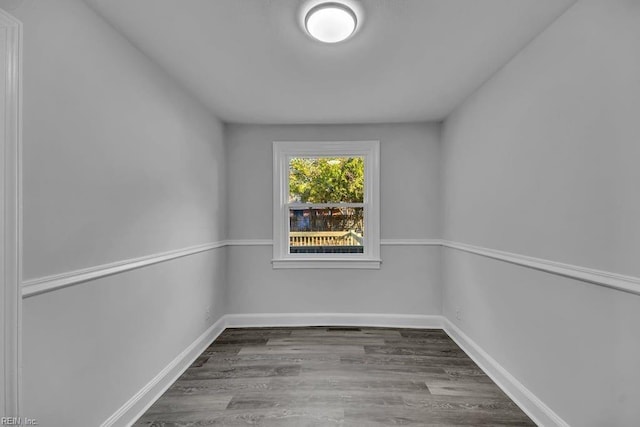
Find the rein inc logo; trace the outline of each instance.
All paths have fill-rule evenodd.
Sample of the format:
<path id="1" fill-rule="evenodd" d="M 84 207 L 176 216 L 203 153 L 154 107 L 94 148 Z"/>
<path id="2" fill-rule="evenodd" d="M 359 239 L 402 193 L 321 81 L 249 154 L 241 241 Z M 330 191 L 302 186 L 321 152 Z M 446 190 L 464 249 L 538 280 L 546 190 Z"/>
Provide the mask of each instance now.
<path id="1" fill-rule="evenodd" d="M 39 424 L 35 418 L 17 417 L 0 417 L 0 425 L 5 426 L 25 426 L 32 425 L 34 426 Z"/>

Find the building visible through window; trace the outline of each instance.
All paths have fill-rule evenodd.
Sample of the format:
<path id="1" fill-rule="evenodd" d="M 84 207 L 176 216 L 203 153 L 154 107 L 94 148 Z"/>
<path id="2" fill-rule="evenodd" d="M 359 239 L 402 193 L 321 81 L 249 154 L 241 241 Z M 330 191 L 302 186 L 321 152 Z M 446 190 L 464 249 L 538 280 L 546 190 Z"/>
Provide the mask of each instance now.
<path id="1" fill-rule="evenodd" d="M 363 253 L 364 225 L 364 157 L 298 157 L 289 159 L 289 194 L 288 198 L 289 222 L 289 253 Z"/>

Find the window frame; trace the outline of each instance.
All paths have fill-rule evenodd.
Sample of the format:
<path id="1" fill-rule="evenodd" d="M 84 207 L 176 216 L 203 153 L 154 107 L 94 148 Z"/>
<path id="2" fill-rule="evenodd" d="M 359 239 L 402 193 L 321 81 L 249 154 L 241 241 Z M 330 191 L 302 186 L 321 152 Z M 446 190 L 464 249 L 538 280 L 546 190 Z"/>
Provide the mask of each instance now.
<path id="1" fill-rule="evenodd" d="M 379 269 L 381 264 L 380 253 L 380 164 L 379 141 L 370 140 L 366 141 L 273 141 L 273 256 L 272 263 L 274 269 L 303 268 L 342 268 Z M 364 199 L 362 204 L 356 203 L 364 208 L 364 242 L 362 254 L 348 253 L 314 254 L 289 254 L 289 209 L 291 204 L 288 199 L 289 193 L 289 160 L 296 157 L 362 157 L 364 161 Z M 309 207 L 318 206 L 328 206 L 355 205 L 352 203 L 307 204 Z"/>

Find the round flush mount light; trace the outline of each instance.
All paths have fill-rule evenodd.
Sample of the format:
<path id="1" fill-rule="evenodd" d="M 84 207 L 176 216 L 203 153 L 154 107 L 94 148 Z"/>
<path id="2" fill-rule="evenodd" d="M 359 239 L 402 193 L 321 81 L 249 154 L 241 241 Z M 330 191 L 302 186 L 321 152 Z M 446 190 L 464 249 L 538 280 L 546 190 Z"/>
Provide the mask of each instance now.
<path id="1" fill-rule="evenodd" d="M 335 43 L 348 39 L 354 32 L 357 25 L 357 18 L 355 13 L 351 8 L 344 4 L 335 2 L 325 2 L 312 7 L 307 13 L 304 20 L 305 30 L 314 38 L 325 43 Z"/>

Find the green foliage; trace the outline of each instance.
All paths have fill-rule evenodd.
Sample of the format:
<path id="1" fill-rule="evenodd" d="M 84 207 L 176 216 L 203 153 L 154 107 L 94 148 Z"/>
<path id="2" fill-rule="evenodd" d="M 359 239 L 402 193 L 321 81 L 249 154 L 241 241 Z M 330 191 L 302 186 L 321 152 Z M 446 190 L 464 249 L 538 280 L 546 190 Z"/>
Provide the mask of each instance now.
<path id="1" fill-rule="evenodd" d="M 360 157 L 321 157 L 319 158 L 295 158 L 290 160 L 289 189 L 291 201 L 295 200 L 304 203 L 330 203 L 334 202 L 361 203 L 364 199 L 364 159 Z"/>

